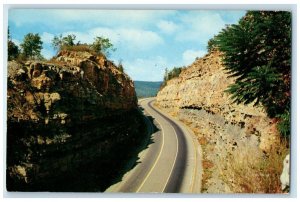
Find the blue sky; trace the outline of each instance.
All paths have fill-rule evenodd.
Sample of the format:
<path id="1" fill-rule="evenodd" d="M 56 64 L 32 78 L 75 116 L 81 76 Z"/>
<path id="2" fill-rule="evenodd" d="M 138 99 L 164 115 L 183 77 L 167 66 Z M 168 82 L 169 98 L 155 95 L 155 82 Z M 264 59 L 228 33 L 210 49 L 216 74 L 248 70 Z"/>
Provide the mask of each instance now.
<path id="1" fill-rule="evenodd" d="M 227 24 L 235 24 L 245 13 L 245 11 L 193 10 L 104 10 L 56 9 L 11 9 L 9 12 L 8 21 L 12 38 L 16 44 L 20 44 L 27 33 L 39 33 L 43 42 L 43 48 L 42 53 L 46 58 L 50 58 L 56 54 L 51 45 L 51 40 L 56 35 L 76 34 L 78 40 L 84 43 L 91 43 L 96 36 L 103 36 L 109 38 L 112 42 L 117 50 L 108 57 L 117 64 L 121 59 L 126 72 L 133 80 L 156 81 L 162 81 L 165 68 L 171 69 L 174 67 L 186 66 L 192 63 L 196 57 L 201 57 L 206 54 L 206 49 L 207 41 L 220 31 Z"/>

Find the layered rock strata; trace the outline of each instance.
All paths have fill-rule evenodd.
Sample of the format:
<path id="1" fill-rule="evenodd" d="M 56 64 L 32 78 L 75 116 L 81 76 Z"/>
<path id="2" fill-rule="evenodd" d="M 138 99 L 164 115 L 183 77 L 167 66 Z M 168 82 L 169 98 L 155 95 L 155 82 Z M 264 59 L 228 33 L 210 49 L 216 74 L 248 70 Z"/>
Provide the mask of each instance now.
<path id="1" fill-rule="evenodd" d="M 214 51 L 199 59 L 187 68 L 183 69 L 179 77 L 169 80 L 164 88 L 159 91 L 156 104 L 163 109 L 174 114 L 181 120 L 191 127 L 199 139 L 199 143 L 203 145 L 206 160 L 212 169 L 211 175 L 204 186 L 207 187 L 203 191 L 211 193 L 227 193 L 231 192 L 230 188 L 222 179 L 222 172 L 227 168 L 226 164 L 230 164 L 229 157 L 233 155 L 237 158 L 245 159 L 251 152 L 251 159 L 260 159 L 265 151 L 266 154 L 279 140 L 279 135 L 274 121 L 269 118 L 262 108 L 251 105 L 238 105 L 232 102 L 230 95 L 224 92 L 229 85 L 233 83 L 235 79 L 228 76 L 222 64 L 222 54 L 218 51 Z"/>
<path id="2" fill-rule="evenodd" d="M 119 70 L 114 64 L 103 56 L 96 56 L 86 52 L 63 51 L 50 61 L 41 62 L 29 61 L 24 64 L 9 61 L 8 68 L 7 113 L 7 189 L 13 191 L 21 190 L 30 191 L 103 191 L 111 179 L 118 173 L 118 169 L 129 154 L 129 148 L 135 147 L 141 139 L 142 123 L 137 111 L 137 99 L 135 93 L 133 81 L 124 73 Z"/>

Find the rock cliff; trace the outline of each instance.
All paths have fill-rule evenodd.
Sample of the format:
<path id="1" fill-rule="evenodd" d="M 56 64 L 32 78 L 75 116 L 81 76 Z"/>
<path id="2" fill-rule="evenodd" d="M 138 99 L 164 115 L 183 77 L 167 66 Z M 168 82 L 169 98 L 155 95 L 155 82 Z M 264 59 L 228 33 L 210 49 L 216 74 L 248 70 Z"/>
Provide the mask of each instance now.
<path id="1" fill-rule="evenodd" d="M 156 104 L 163 109 L 172 113 L 192 128 L 195 133 L 198 137 L 199 142 L 204 148 L 205 166 L 213 169 L 205 183 L 203 191 L 211 193 L 227 193 L 231 191 L 229 185 L 230 181 L 224 184 L 223 171 L 227 169 L 230 162 L 230 155 L 237 159 L 246 159 L 251 152 L 251 159 L 255 159 L 262 158 L 264 152 L 268 152 L 279 140 L 279 135 L 273 120 L 269 119 L 262 108 L 249 105 L 240 105 L 234 104 L 227 93 L 224 93 L 228 86 L 233 83 L 235 79 L 227 75 L 222 64 L 222 54 L 218 51 L 214 51 L 201 58 L 196 60 L 192 65 L 182 70 L 179 77 L 169 80 L 164 88 L 159 91 Z"/>
<path id="2" fill-rule="evenodd" d="M 121 165 L 129 156 L 129 149 L 138 145 L 142 138 L 143 125 L 142 120 L 137 111 L 137 99 L 135 93 L 133 81 L 102 55 L 97 56 L 86 52 L 62 51 L 52 60 L 43 62 L 29 61 L 23 64 L 9 61 L 8 69 L 7 116 L 7 189 L 14 191 L 18 190 L 41 191 L 103 191 L 107 185 L 118 173 Z"/>

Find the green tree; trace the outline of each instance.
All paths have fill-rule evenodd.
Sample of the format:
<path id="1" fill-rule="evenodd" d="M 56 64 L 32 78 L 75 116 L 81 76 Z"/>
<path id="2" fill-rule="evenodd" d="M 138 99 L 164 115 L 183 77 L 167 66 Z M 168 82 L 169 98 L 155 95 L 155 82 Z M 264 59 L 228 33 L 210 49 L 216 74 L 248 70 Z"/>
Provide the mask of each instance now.
<path id="1" fill-rule="evenodd" d="M 210 52 L 216 48 L 216 45 L 215 38 L 216 37 L 212 38 L 208 41 L 207 48 L 208 52 Z"/>
<path id="2" fill-rule="evenodd" d="M 72 34 L 66 35 L 68 36 L 63 37 L 61 33 L 59 36 L 54 36 L 54 38 L 52 40 L 52 47 L 57 50 L 59 51 L 60 50 L 64 47 L 67 46 L 67 47 L 71 46 L 75 46 L 76 35 Z M 80 42 L 78 42 L 77 45 L 79 45 L 78 43 Z"/>
<path id="3" fill-rule="evenodd" d="M 276 117 L 280 119 L 280 132 L 284 135 L 289 133 L 289 129 L 285 128 L 288 124 L 285 122 L 288 120 L 284 114 L 290 114 L 290 93 L 291 49 L 291 14 L 288 12 L 280 11 L 276 12 L 272 11 L 250 11 L 241 19 L 237 25 L 231 25 L 222 30 L 211 42 L 219 48 L 224 54 L 223 61 L 225 68 L 231 76 L 236 77 L 236 83 L 229 86 L 227 90 L 232 96 L 233 102 L 246 104 L 253 103 L 262 105 L 270 118 Z"/>
<path id="4" fill-rule="evenodd" d="M 18 57 L 20 51 L 18 46 L 13 42 L 11 38 L 10 33 L 9 26 L 8 29 L 8 40 L 7 44 L 8 52 L 8 60 L 12 60 Z"/>
<path id="5" fill-rule="evenodd" d="M 74 46 L 75 44 L 75 42 L 76 36 L 73 34 L 69 35 L 65 36 L 67 37 L 63 37 L 63 39 L 64 45 L 70 46 Z"/>
<path id="6" fill-rule="evenodd" d="M 114 51 L 117 49 L 113 48 L 113 45 L 108 38 L 100 37 L 96 37 L 94 40 L 94 41 L 91 46 L 92 50 L 99 54 L 101 53 L 105 55 L 109 55 L 110 53 L 110 51 Z"/>
<path id="7" fill-rule="evenodd" d="M 22 43 L 20 45 L 22 49 L 22 54 L 27 58 L 37 58 L 41 57 L 41 53 L 43 41 L 42 43 L 41 38 L 39 35 L 39 34 L 28 33 L 24 38 Z"/>
<path id="8" fill-rule="evenodd" d="M 184 67 L 175 67 L 171 70 L 167 70 L 169 69 L 165 68 L 165 72 L 164 74 L 163 81 L 160 88 L 162 89 L 165 85 L 166 86 L 168 80 L 172 80 L 171 79 L 179 76 L 181 72 Z"/>

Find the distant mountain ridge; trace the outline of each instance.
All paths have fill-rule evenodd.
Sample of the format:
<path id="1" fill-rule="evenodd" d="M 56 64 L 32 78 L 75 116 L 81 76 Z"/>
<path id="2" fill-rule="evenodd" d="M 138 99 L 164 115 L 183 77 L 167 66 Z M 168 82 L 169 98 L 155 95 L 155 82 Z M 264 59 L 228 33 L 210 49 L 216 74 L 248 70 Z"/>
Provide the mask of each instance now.
<path id="1" fill-rule="evenodd" d="M 146 81 L 134 81 L 135 88 L 136 94 L 138 98 L 151 97 L 155 97 L 160 88 L 160 87 L 162 83 L 161 81 L 156 82 Z"/>

